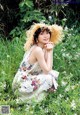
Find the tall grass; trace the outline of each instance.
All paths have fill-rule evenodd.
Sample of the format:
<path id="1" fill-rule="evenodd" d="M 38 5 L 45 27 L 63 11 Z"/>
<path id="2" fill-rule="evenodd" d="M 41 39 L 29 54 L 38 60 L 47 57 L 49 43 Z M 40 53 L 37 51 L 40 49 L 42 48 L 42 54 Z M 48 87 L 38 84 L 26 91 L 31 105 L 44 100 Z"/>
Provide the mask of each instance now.
<path id="1" fill-rule="evenodd" d="M 13 94 L 11 84 L 12 86 L 12 81 L 21 61 L 23 57 L 24 52 L 23 45 L 25 43 L 25 39 L 23 37 L 19 38 L 15 37 L 12 41 L 8 41 L 0 40 L 0 105 L 10 105 L 10 109 L 11 115 L 79 115 L 80 113 L 80 97 L 79 99 L 80 93 L 79 95 L 80 87 L 80 80 L 79 82 L 80 76 L 80 46 L 79 48 L 80 42 L 80 34 L 78 33 L 72 27 L 71 29 L 65 28 L 65 32 L 64 30 L 65 36 L 63 42 L 56 46 L 53 53 L 53 59 L 54 57 L 53 64 L 53 68 L 59 71 L 60 73 L 58 81 L 59 85 L 58 89 L 56 92 L 52 93 L 48 93 L 47 97 L 41 102 L 39 103 L 33 103 L 29 105 L 28 106 L 27 102 L 19 104 L 16 99 L 16 96 Z"/>

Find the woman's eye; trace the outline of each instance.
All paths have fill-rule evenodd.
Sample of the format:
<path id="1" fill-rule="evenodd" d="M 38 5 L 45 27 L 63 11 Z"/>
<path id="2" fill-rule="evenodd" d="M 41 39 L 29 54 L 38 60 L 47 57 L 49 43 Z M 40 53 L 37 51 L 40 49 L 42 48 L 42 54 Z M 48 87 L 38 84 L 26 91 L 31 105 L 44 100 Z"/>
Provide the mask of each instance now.
<path id="1" fill-rule="evenodd" d="M 40 35 L 49 34 L 49 32 L 45 31 L 46 32 L 41 32 Z"/>
<path id="2" fill-rule="evenodd" d="M 42 35 L 43 35 L 43 32 L 39 33 Z"/>
<path id="3" fill-rule="evenodd" d="M 49 32 L 46 32 L 46 34 L 49 34 Z"/>

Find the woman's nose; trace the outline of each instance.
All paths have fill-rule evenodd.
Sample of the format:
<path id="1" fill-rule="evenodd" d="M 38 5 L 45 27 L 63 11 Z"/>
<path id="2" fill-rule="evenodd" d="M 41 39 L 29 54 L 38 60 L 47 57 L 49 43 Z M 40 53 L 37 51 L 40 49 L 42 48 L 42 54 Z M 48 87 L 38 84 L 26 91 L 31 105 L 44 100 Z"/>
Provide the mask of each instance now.
<path id="1" fill-rule="evenodd" d="M 44 37 L 47 38 L 48 34 L 44 34 Z"/>

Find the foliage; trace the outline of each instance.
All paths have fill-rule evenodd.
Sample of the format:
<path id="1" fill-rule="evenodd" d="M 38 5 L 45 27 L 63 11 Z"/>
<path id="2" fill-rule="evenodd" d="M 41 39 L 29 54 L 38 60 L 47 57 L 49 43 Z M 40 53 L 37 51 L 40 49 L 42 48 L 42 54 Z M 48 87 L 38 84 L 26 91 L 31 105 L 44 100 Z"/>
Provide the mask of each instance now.
<path id="1" fill-rule="evenodd" d="M 55 4 L 51 1 L 50 0 L 48 5 L 47 1 L 43 1 L 39 0 L 40 1 L 27 0 L 23 0 L 25 1 L 20 2 L 19 6 L 20 10 L 20 15 L 19 13 L 20 17 L 20 22 L 19 22 L 17 27 L 16 27 L 10 32 L 10 36 L 12 36 L 14 38 L 17 32 L 18 36 L 17 36 L 18 38 L 21 34 L 21 30 L 22 31 L 27 28 L 28 29 L 33 23 L 38 22 L 44 22 L 50 24 L 56 23 L 60 23 L 64 26 L 65 22 L 66 22 L 66 18 L 62 20 L 60 21 L 62 22 L 60 22 L 59 17 L 58 18 L 60 12 L 63 13 L 62 7 L 63 9 L 68 5 L 64 4 L 63 5 Z M 54 8 L 53 6 L 54 4 Z M 16 31 L 17 30 L 19 31 Z"/>
<path id="2" fill-rule="evenodd" d="M 26 103 L 19 103 L 17 97 L 13 94 L 12 89 L 12 82 L 15 74 L 23 57 L 24 52 L 23 47 L 25 40 L 25 33 L 22 33 L 23 36 L 15 37 L 11 42 L 9 41 L 0 40 L 0 105 L 10 105 L 10 109 L 11 115 L 79 115 L 80 111 L 80 104 L 79 97 L 80 83 L 79 79 L 80 73 L 80 50 L 79 46 L 80 42 L 79 38 L 80 34 L 78 28 L 74 28 L 76 27 L 74 24 L 74 27 L 69 29 L 70 28 L 66 27 L 64 29 L 65 36 L 62 42 L 63 43 L 61 43 L 55 47 L 53 54 L 54 58 L 54 64 L 53 68 L 59 71 L 60 73 L 58 81 L 59 86 L 57 91 L 53 93 L 48 93 L 47 97 L 41 102 L 39 103 L 33 103 L 35 102 L 30 103 L 24 102 Z"/>
<path id="3" fill-rule="evenodd" d="M 18 1 L 14 0 L 10 1 L 12 0 L 0 0 L 0 34 L 3 36 L 8 36 L 10 31 L 17 25 L 19 17 L 18 13 L 19 11 L 18 5 L 20 1 L 21 0 L 16 0 Z"/>
<path id="4" fill-rule="evenodd" d="M 29 27 L 32 23 L 39 22 L 45 22 L 43 21 L 47 22 L 46 18 L 44 17 L 43 13 L 40 12 L 40 10 L 35 9 L 33 2 L 33 0 L 25 0 L 21 2 L 20 2 L 19 6 L 20 10 L 19 16 L 20 14 L 20 20 L 17 27 L 16 27 L 10 32 L 10 36 L 14 38 L 14 37 L 18 37 L 21 36 L 23 32 L 22 31 L 26 30 L 28 27 L 29 29 Z"/>
<path id="5" fill-rule="evenodd" d="M 63 4 L 64 0 L 59 1 L 55 0 L 44 1 L 40 0 L 36 0 L 35 4 L 37 8 L 41 10 L 41 12 L 43 12 L 45 16 L 50 23 L 50 24 L 57 23 L 61 24 L 61 20 L 65 18 L 66 14 L 64 14 L 64 10 L 66 6 L 67 8 L 68 4 L 66 3 Z"/>
<path id="6" fill-rule="evenodd" d="M 15 38 L 12 36 L 16 35 L 15 33 L 18 28 L 18 37 L 22 35 L 19 33 L 25 29 L 28 29 L 33 23 L 38 22 L 44 22 L 50 24 L 56 23 L 61 25 L 64 26 L 65 26 L 66 23 L 69 27 L 73 25 L 73 23 L 75 23 L 79 21 L 80 17 L 79 15 L 80 13 L 78 4 L 75 4 L 74 7 L 69 3 L 73 0 L 68 0 L 68 2 L 64 0 L 47 0 L 49 1 L 45 0 L 16 0 L 18 1 L 14 0 L 13 1 L 9 0 L 1 0 L 0 7 L 0 13 L 1 17 L 0 18 L 0 37 L 1 35 L 4 40 L 6 35 L 7 39 L 11 39 Z"/>
<path id="7" fill-rule="evenodd" d="M 12 38 L 15 34 L 17 28 L 18 28 L 19 36 L 22 34 L 20 34 L 21 32 L 22 31 L 29 28 L 33 23 L 40 22 L 44 22 L 50 24 L 56 23 L 63 26 L 63 28 L 66 24 L 71 27 L 73 24 L 74 23 L 78 24 L 78 21 L 75 21 L 76 20 L 75 11 L 69 7 L 69 4 L 65 2 L 63 5 L 64 0 L 62 0 L 59 4 L 56 0 L 56 2 L 51 0 L 47 1 L 38 0 L 34 1 L 36 0 L 23 0 L 25 1 L 21 1 L 19 5 L 20 10 L 19 15 L 20 15 L 20 19 L 17 27 L 13 29 L 10 33 L 10 35 Z M 72 16 L 74 18 L 74 22 L 72 19 L 73 18 L 69 18 Z M 69 12 L 66 11 L 70 10 L 69 11 Z M 77 11 L 76 14 L 77 16 Z M 75 15 L 75 19 L 74 17 Z M 79 21 L 79 18 L 78 19 Z"/>
<path id="8" fill-rule="evenodd" d="M 38 22 L 43 21 L 41 20 L 46 20 L 42 13 L 41 14 L 40 10 L 35 9 L 35 7 L 33 3 L 33 0 L 24 0 L 26 1 L 22 1 L 19 5 L 20 9 L 21 20 L 22 24 L 24 23 L 25 24 L 33 21 L 34 20 Z"/>

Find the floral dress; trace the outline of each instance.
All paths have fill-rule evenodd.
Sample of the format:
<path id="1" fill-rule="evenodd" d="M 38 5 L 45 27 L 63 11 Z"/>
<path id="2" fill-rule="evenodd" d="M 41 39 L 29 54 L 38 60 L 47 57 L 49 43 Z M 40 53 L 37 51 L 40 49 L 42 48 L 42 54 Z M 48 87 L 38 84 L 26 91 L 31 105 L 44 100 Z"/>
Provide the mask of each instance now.
<path id="1" fill-rule="evenodd" d="M 41 95 L 54 85 L 54 87 L 56 90 L 58 86 L 57 81 L 57 80 L 59 73 L 59 72 L 55 70 L 51 70 L 48 74 L 44 74 L 39 65 L 38 62 L 34 63 L 35 64 L 30 64 L 29 61 L 29 57 L 31 53 L 33 48 L 31 48 L 29 52 L 28 50 L 24 55 L 23 59 L 17 72 L 13 80 L 12 87 L 12 88 L 14 92 L 18 91 L 19 95 L 19 98 L 24 101 L 25 99 L 29 99 L 27 100 L 34 98 L 35 98 L 37 101 L 40 96 Z"/>

